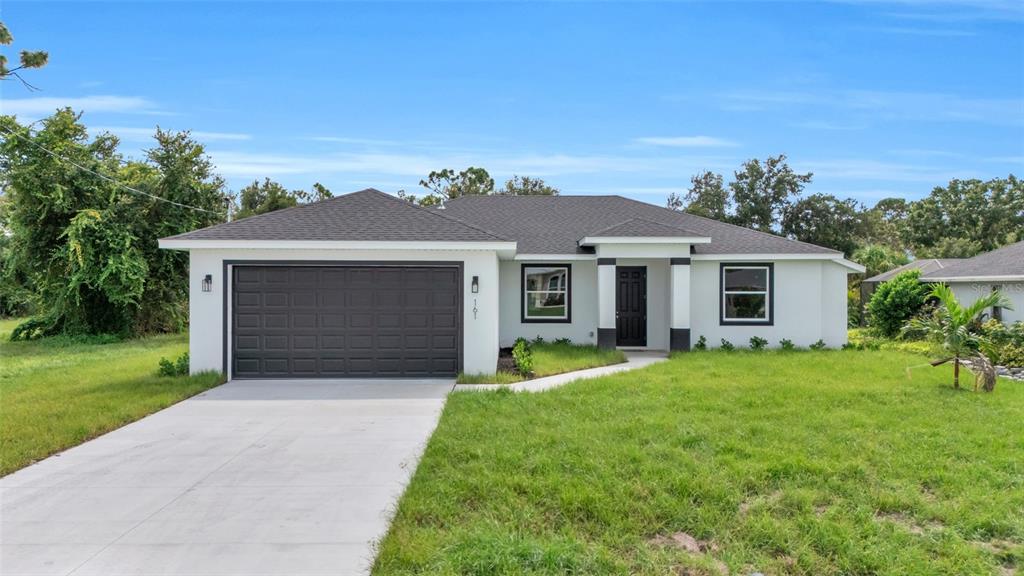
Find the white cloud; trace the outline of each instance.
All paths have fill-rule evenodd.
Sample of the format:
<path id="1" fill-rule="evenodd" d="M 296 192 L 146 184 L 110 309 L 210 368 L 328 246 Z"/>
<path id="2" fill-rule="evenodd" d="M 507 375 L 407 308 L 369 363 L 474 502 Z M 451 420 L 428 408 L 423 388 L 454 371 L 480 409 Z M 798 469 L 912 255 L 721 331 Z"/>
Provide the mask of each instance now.
<path id="1" fill-rule="evenodd" d="M 672 147 L 734 147 L 739 145 L 736 142 L 726 139 L 708 136 L 698 135 L 696 136 L 673 136 L 651 137 L 643 137 L 634 139 L 635 143 L 657 146 Z"/>
<path id="2" fill-rule="evenodd" d="M 102 132 L 109 132 L 126 141 L 145 142 L 152 141 L 157 127 L 150 128 L 138 127 L 124 127 L 94 126 L 89 129 L 90 133 L 95 134 Z M 200 131 L 191 131 L 192 137 L 202 143 L 212 141 L 246 141 L 252 139 L 252 135 L 243 133 L 214 132 Z"/>
<path id="3" fill-rule="evenodd" d="M 79 97 L 38 97 L 6 99 L 0 100 L 0 114 L 32 116 L 47 116 L 53 114 L 58 108 L 69 107 L 75 110 L 89 113 L 106 112 L 142 114 L 167 114 L 162 111 L 152 102 L 144 98 L 106 95 Z"/>

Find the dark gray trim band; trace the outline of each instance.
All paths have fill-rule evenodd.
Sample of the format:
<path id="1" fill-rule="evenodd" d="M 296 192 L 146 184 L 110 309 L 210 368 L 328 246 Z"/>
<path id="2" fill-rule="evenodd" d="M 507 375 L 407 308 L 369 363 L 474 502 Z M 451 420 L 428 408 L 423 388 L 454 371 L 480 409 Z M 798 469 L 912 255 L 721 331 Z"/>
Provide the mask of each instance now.
<path id="1" fill-rule="evenodd" d="M 598 334 L 597 347 L 604 349 L 613 349 L 616 347 L 617 337 L 617 330 L 614 328 L 598 328 Z"/>
<path id="2" fill-rule="evenodd" d="M 604 265 L 616 265 L 616 259 L 614 258 L 598 258 L 597 263 L 599 266 Z"/>
<path id="3" fill-rule="evenodd" d="M 691 265 L 691 258 L 687 257 L 674 257 L 670 259 L 670 265 Z"/>
<path id="4" fill-rule="evenodd" d="M 675 351 L 690 351 L 690 329 L 670 328 L 670 350 Z"/>

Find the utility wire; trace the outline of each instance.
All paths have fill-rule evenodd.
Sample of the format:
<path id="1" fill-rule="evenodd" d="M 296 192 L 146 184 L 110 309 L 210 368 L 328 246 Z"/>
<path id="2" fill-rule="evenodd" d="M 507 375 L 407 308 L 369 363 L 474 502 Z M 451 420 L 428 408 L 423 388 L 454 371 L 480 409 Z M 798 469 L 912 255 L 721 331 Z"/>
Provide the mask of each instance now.
<path id="1" fill-rule="evenodd" d="M 56 153 L 29 139 L 17 133 L 0 127 L 0 130 L 10 136 L 16 137 L 34 146 L 53 157 L 57 159 L 65 162 L 79 169 L 127 190 L 150 198 L 184 208 L 214 214 L 221 215 L 221 212 L 181 203 L 168 199 L 131 187 L 101 173 L 94 171 Z"/>

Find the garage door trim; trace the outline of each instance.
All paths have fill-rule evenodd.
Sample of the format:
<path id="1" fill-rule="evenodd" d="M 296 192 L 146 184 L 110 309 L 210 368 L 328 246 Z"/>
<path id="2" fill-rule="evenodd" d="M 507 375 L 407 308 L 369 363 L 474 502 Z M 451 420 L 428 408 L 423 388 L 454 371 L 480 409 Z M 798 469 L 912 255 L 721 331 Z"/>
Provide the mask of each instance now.
<path id="1" fill-rule="evenodd" d="M 401 261 L 312 260 L 258 260 L 233 259 L 222 261 L 222 371 L 230 380 L 235 377 L 230 371 L 230 359 L 232 351 L 230 332 L 234 303 L 231 297 L 233 288 L 231 281 L 233 267 L 240 266 L 327 267 L 449 267 L 456 268 L 458 272 L 458 315 L 459 319 L 457 345 L 457 367 L 459 372 L 463 371 L 464 359 L 465 320 L 464 315 L 464 277 L 463 273 L 464 265 L 463 261 Z"/>

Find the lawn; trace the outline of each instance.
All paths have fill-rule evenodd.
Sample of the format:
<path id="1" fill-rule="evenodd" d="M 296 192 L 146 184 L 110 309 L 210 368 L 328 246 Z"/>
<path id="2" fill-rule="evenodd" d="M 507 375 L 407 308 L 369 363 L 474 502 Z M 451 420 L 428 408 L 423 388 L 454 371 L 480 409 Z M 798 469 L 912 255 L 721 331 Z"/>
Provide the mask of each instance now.
<path id="1" fill-rule="evenodd" d="M 8 337 L 18 320 L 2 320 L 0 327 L 0 475 L 4 475 L 45 457 L 119 427 L 218 384 L 222 381 L 221 375 L 213 373 L 187 377 L 158 377 L 155 370 L 161 357 L 175 358 L 187 351 L 187 334 L 156 337 L 103 344 L 57 337 L 28 342 L 9 342 Z"/>
<path id="2" fill-rule="evenodd" d="M 929 368 L 926 357 L 901 351 L 695 352 L 644 369 L 576 383 L 544 393 L 453 393 L 378 553 L 374 575 L 398 574 L 752 574 L 1014 574 L 1024 563 L 1024 385 L 1002 379 L 992 395 L 951 389 L 951 368 Z"/>
<path id="3" fill-rule="evenodd" d="M 568 343 L 545 342 L 530 344 L 534 360 L 534 371 L 531 378 L 536 378 L 624 362 L 626 358 L 622 351 L 613 349 L 602 349 L 592 345 L 576 345 Z M 506 371 L 500 371 L 495 374 L 459 374 L 457 382 L 461 384 L 472 384 L 491 383 L 508 384 L 527 379 L 520 374 Z"/>

